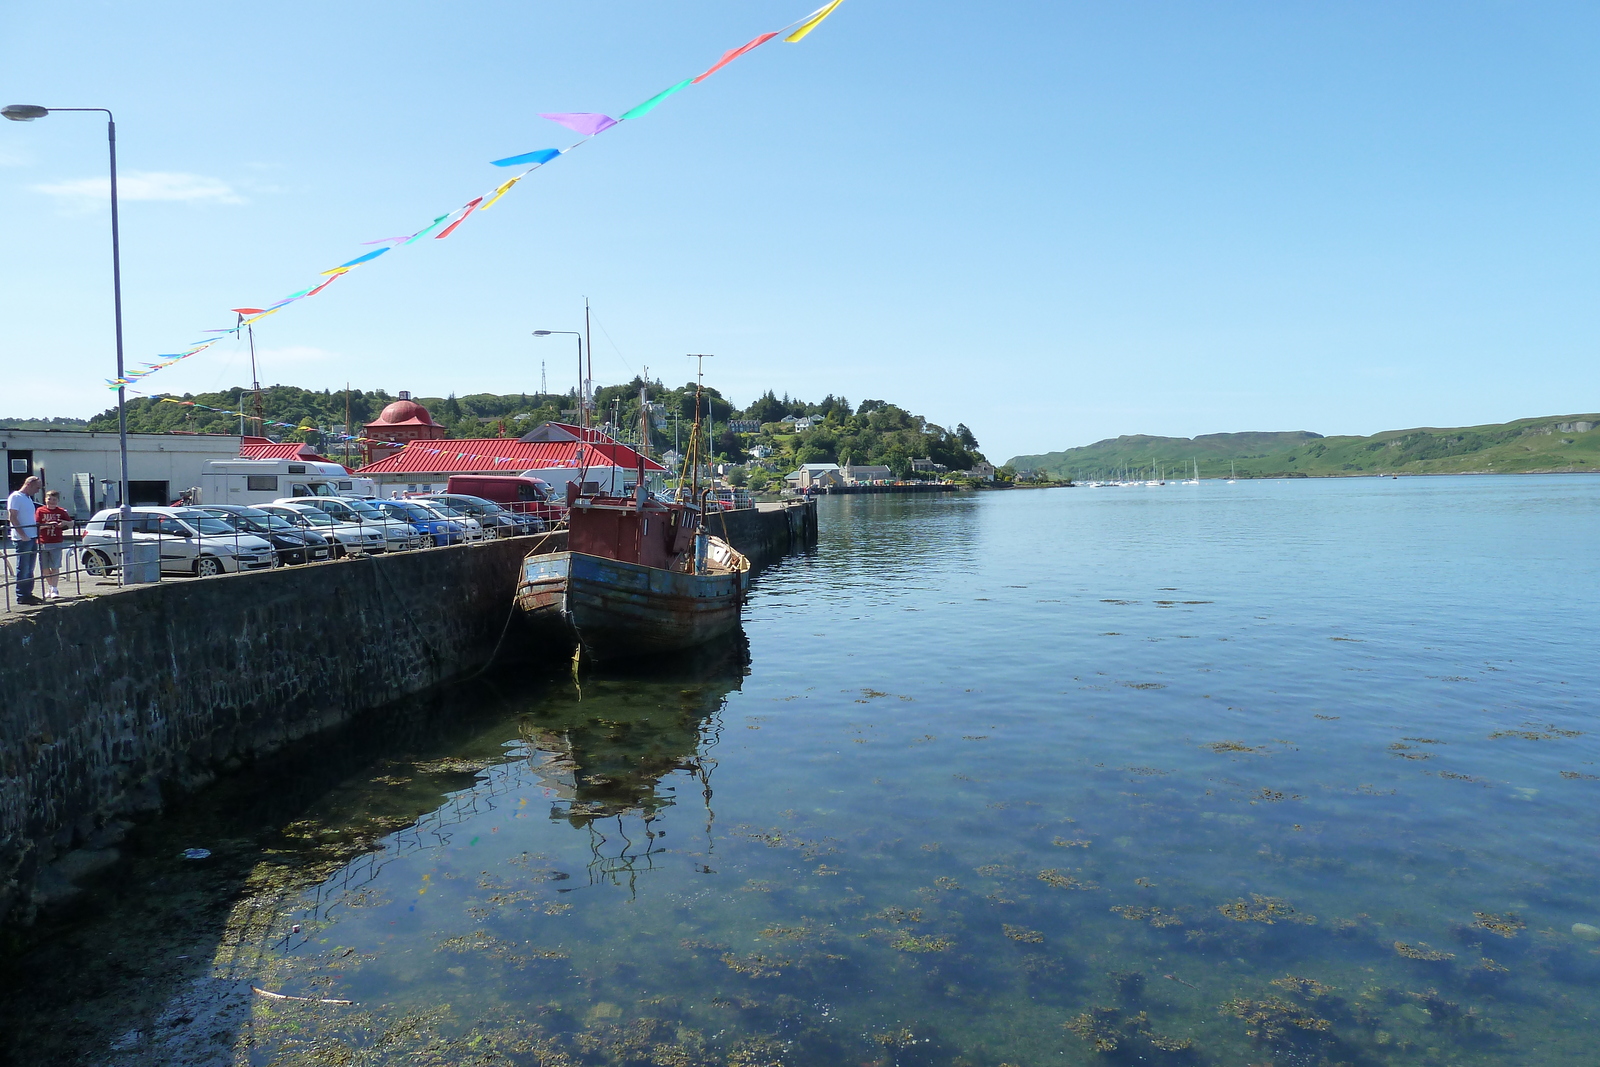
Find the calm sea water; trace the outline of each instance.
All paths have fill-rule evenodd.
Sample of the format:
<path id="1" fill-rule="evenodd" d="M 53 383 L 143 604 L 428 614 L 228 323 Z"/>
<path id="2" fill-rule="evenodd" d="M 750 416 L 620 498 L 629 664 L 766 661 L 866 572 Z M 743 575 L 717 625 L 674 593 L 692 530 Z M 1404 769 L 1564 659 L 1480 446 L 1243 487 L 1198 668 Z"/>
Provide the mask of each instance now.
<path id="1" fill-rule="evenodd" d="M 216 977 L 329 1004 L 250 996 L 217 1040 L 249 1063 L 797 1064 L 1594 1064 L 1600 1015 L 1600 743 L 1595 712 L 1600 701 L 1600 479 L 1574 476 L 1272 482 L 823 500 L 820 546 L 762 574 L 749 601 L 742 642 L 645 673 L 503 678 L 429 711 L 462 724 L 455 734 L 379 748 L 294 812 L 242 833 L 253 872 L 217 941 Z"/>

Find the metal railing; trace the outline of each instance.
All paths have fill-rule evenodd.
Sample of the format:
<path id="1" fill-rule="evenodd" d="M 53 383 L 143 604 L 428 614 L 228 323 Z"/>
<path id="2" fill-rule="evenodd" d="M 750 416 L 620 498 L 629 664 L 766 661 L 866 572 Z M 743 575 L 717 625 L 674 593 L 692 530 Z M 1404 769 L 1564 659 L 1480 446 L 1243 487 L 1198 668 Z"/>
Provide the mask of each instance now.
<path id="1" fill-rule="evenodd" d="M 333 533 L 325 533 L 328 554 L 320 559 L 310 558 L 315 546 L 306 546 L 304 561 L 290 564 L 286 557 L 301 555 L 302 549 L 276 547 L 264 536 L 237 529 L 230 532 L 190 537 L 167 532 L 135 531 L 134 545 L 155 547 L 159 579 L 208 577 L 203 559 L 215 560 L 215 574 L 276 570 L 283 566 L 303 566 L 333 561 L 342 557 L 374 554 L 379 549 L 344 544 Z M 95 586 L 121 586 L 123 563 L 115 527 L 96 532 L 101 536 L 85 540 L 85 521 L 76 519 L 63 532 L 63 541 L 53 545 L 38 545 L 24 554 L 10 537 L 9 524 L 0 518 L 0 574 L 4 580 L 0 609 L 8 612 L 19 606 L 17 584 L 24 556 L 32 556 L 32 596 L 47 600 L 40 548 L 59 548 L 61 559 L 55 578 L 63 599 L 82 599 L 87 584 L 92 595 Z M 433 533 L 418 532 L 414 527 L 403 548 L 384 537 L 382 552 L 415 551 L 471 543 L 458 530 L 447 544 L 437 544 Z M 222 561 L 242 557 L 267 558 L 267 564 L 230 565 Z M 205 551 L 219 544 L 230 545 L 234 552 L 226 554 Z M 565 522 L 546 523 L 546 534 L 565 528 Z M 267 549 L 247 544 L 249 538 L 267 542 Z M 481 541 L 493 540 L 495 533 L 484 529 Z"/>
<path id="2" fill-rule="evenodd" d="M 28 553 L 19 552 L 17 543 L 11 539 L 9 523 L 0 519 L 0 574 L 4 579 L 4 590 L 0 597 L 0 602 L 7 613 L 17 606 L 18 578 L 24 555 L 31 556 L 33 596 L 42 599 L 48 588 L 43 571 L 44 553 L 38 549 L 61 548 L 60 563 L 56 576 L 56 588 L 70 581 L 71 597 L 83 596 L 83 579 L 85 574 L 76 551 L 75 530 L 78 524 L 73 524 L 74 532 L 64 531 L 64 541 L 54 544 L 40 546 L 36 540 Z"/>

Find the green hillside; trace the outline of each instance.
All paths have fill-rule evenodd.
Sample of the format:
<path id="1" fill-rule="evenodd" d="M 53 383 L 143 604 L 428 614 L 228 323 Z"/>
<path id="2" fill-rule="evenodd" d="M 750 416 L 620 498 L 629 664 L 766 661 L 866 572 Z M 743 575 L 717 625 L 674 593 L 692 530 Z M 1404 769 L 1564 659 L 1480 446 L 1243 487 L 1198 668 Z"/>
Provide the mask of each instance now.
<path id="1" fill-rule="evenodd" d="M 1064 451 L 1014 457 L 1008 464 L 1022 470 L 1035 470 L 1059 477 L 1112 477 L 1125 468 L 1142 474 L 1162 469 L 1169 475 L 1186 475 L 1198 459 L 1202 477 L 1225 477 L 1232 463 L 1240 477 L 1343 476 L 1384 473 L 1514 473 L 1600 471 L 1600 414 L 1581 414 L 1524 419 L 1508 423 L 1456 428 L 1421 428 L 1387 431 L 1369 436 L 1323 436 L 1309 432 L 1211 434 L 1192 438 L 1124 436 Z"/>

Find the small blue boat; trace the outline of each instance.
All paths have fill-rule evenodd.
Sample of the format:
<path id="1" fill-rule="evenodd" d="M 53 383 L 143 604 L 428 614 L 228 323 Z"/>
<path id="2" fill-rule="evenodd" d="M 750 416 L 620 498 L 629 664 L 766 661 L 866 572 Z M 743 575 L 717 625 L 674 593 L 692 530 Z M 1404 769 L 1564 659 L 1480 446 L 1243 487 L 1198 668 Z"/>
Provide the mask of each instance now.
<path id="1" fill-rule="evenodd" d="M 702 644 L 737 628 L 750 573 L 750 561 L 724 541 L 706 534 L 697 507 L 662 501 L 638 490 L 633 497 L 578 497 L 569 510 L 568 550 L 526 556 L 516 595 L 517 603 L 535 627 L 574 640 L 597 659 L 619 659 L 670 652 Z"/>

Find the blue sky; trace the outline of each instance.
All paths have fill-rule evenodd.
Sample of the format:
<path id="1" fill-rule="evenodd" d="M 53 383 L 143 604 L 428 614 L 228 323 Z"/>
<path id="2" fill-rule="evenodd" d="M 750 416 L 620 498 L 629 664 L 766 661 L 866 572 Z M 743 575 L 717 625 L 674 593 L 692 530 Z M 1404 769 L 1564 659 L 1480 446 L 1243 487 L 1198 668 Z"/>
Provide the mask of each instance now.
<path id="1" fill-rule="evenodd" d="M 553 389 L 571 385 L 571 346 L 529 331 L 579 328 L 584 295 L 594 302 L 596 380 L 623 380 L 643 366 L 672 383 L 690 377 L 689 352 L 715 352 L 708 378 L 740 403 L 762 390 L 890 399 L 948 425 L 966 421 L 994 460 L 1129 433 L 1185 435 L 1252 428 L 1357 433 L 1414 425 L 1455 425 L 1596 409 L 1597 7 L 1577 4 L 1072 3 L 849 0 L 801 45 L 774 42 L 542 170 L 449 238 L 398 251 L 259 325 L 264 382 L 446 393 L 534 391 L 545 359 Z M 504 178 L 488 160 L 572 140 L 537 111 L 621 111 L 709 65 L 725 50 L 805 14 L 809 0 L 643 4 L 283 2 L 269 7 L 151 1 L 12 7 L 0 48 L 0 102 L 111 106 L 119 116 L 127 348 L 133 363 L 232 324 L 227 308 L 277 300 L 363 250 L 361 242 L 412 231 Z M 56 115 L 31 124 L 0 124 L 0 415 L 87 415 L 108 406 L 112 363 L 107 216 L 95 193 L 104 172 L 104 127 L 91 115 Z M 248 381 L 248 360 L 228 342 L 147 380 L 150 391 L 203 391 Z"/>

